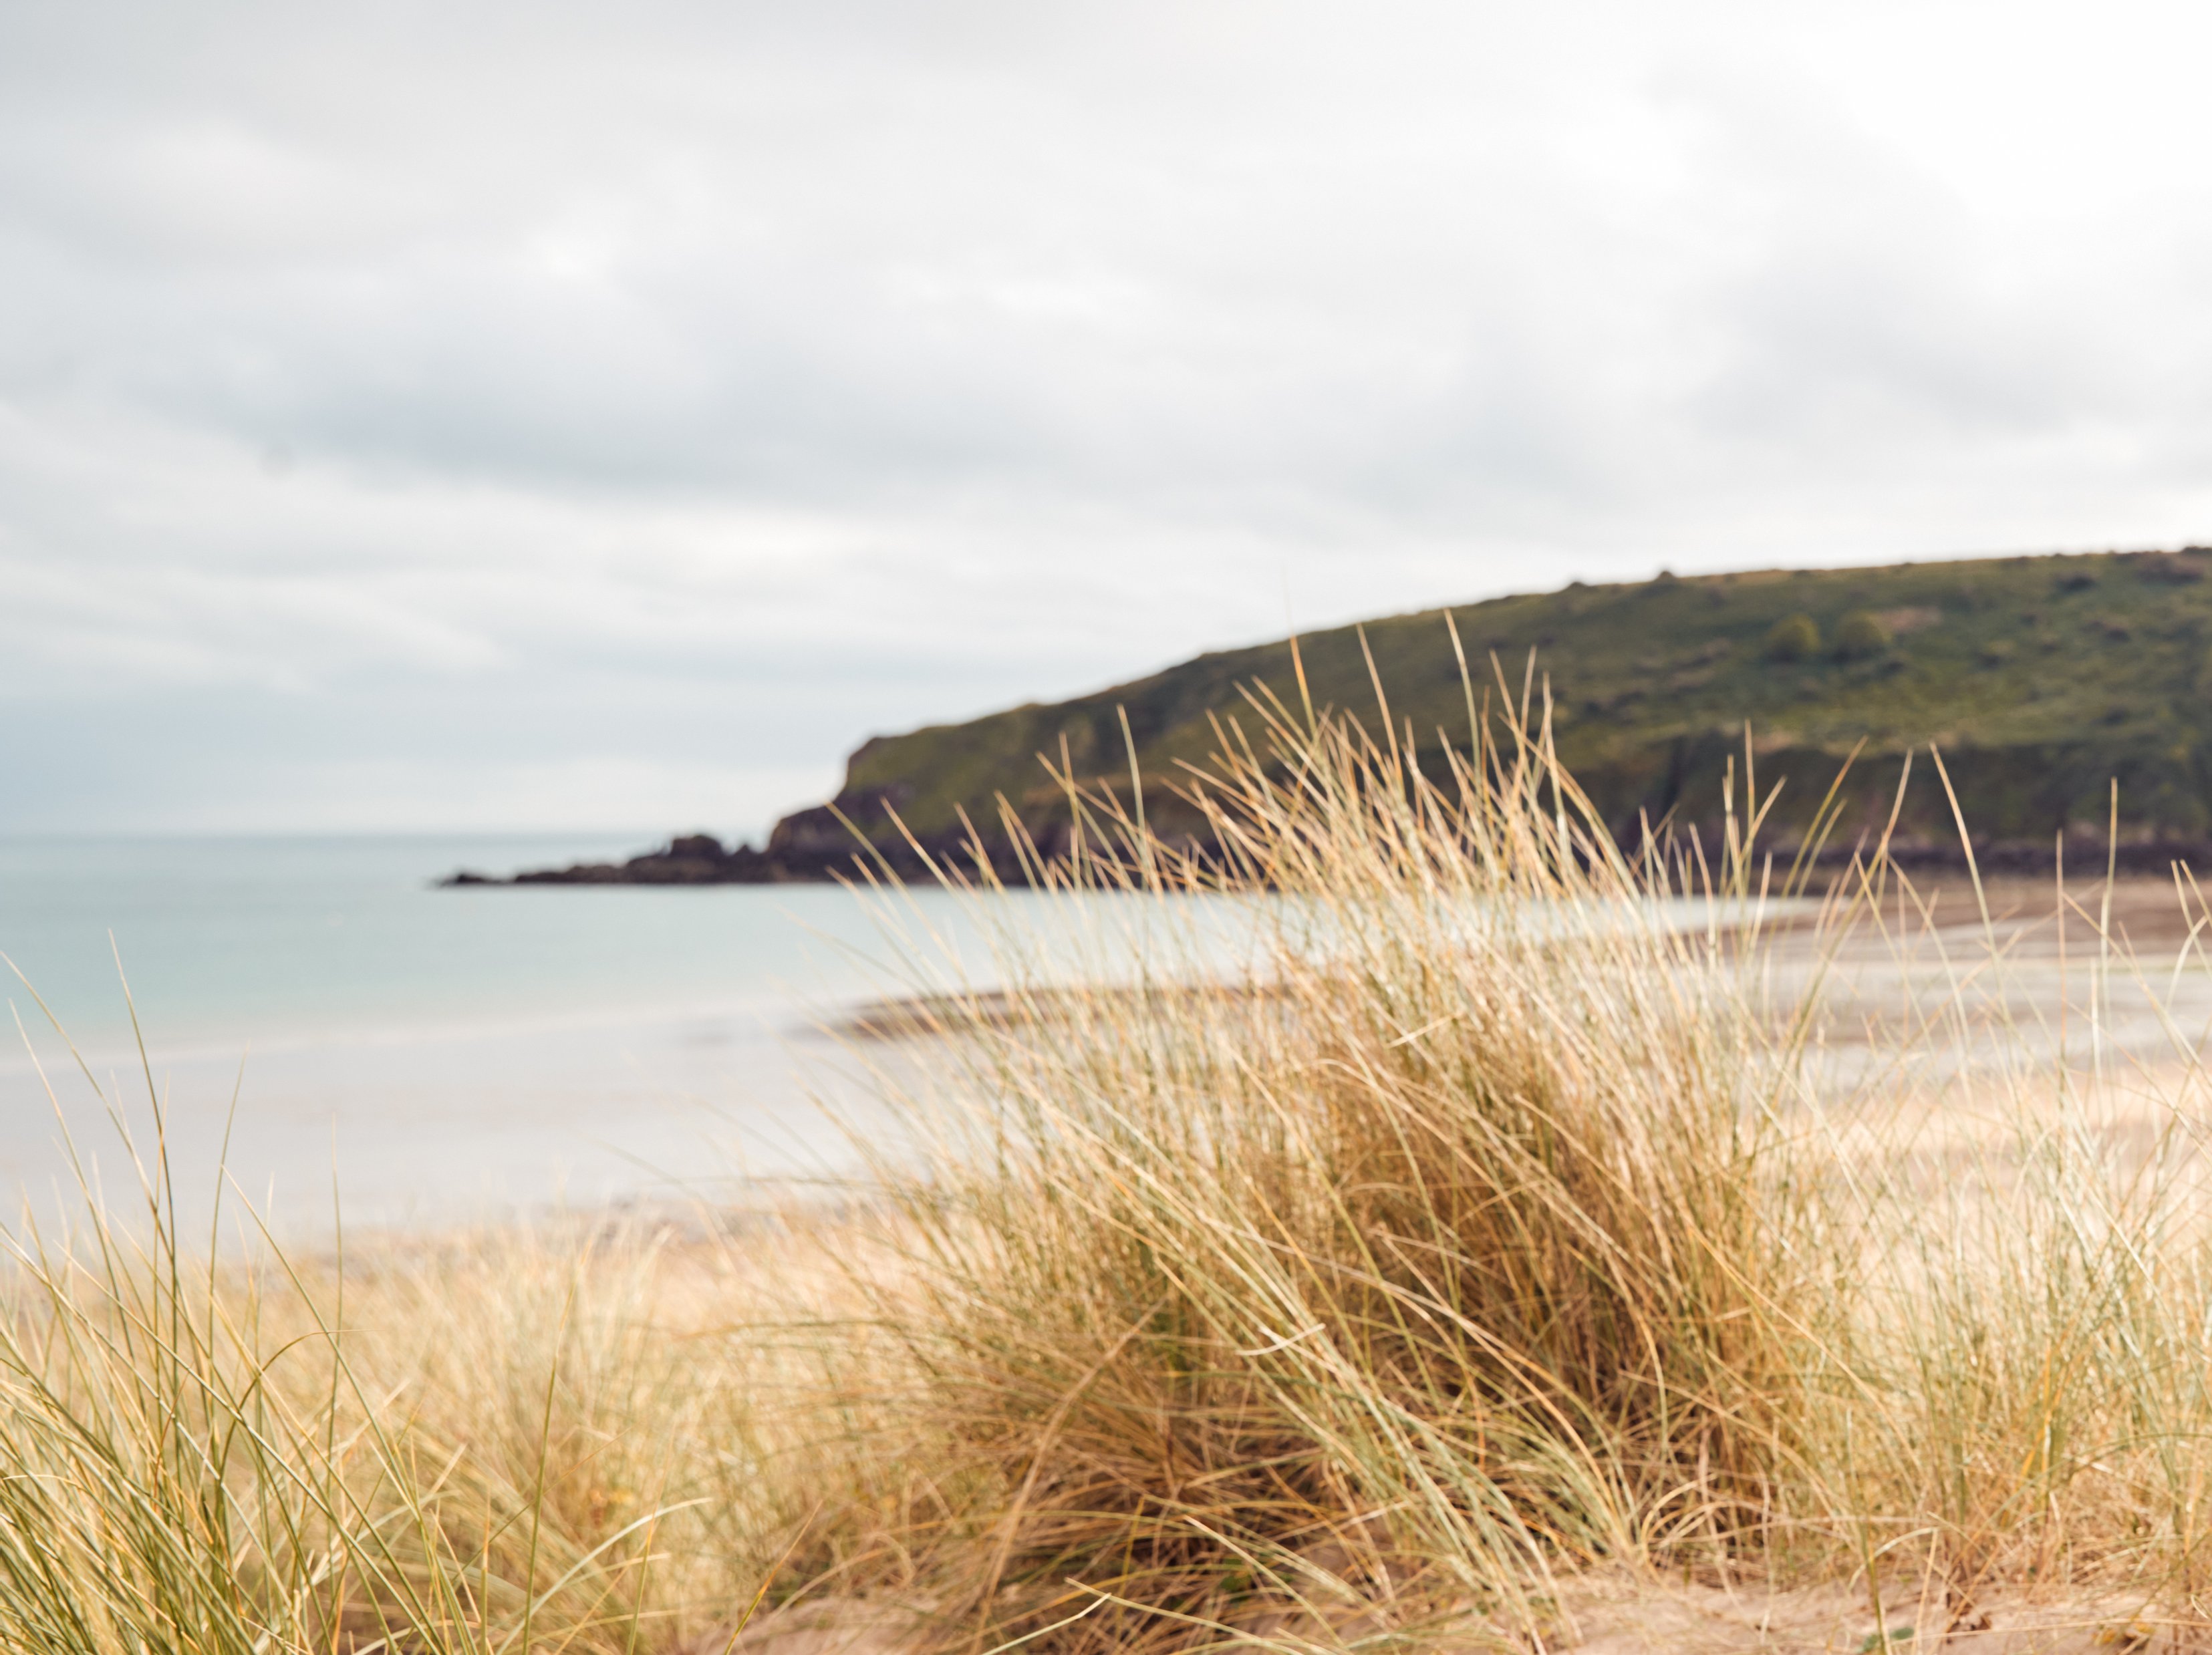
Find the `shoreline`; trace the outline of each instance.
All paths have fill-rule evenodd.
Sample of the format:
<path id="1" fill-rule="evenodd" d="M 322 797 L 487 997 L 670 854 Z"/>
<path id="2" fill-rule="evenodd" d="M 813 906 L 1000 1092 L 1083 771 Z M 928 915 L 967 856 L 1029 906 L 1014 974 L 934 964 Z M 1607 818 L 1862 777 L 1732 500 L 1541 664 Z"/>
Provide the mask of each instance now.
<path id="1" fill-rule="evenodd" d="M 817 834 L 801 843 L 789 842 L 781 823 L 765 849 L 702 833 L 684 835 L 620 861 L 582 861 L 495 875 L 464 868 L 431 881 L 433 888 L 696 888 L 839 884 L 890 873 L 909 882 L 934 883 L 932 864 L 967 873 L 973 864 L 973 847 L 965 834 L 879 842 L 846 832 L 841 842 Z M 1971 852 L 1958 841 L 1898 838 L 1887 848 L 1890 865 L 1906 872 L 2049 881 L 2059 867 L 2054 842 L 1993 840 L 1972 842 Z M 2110 842 L 2094 830 L 2076 828 L 2065 836 L 2069 878 L 2102 878 L 2108 865 L 2121 878 L 2166 877 L 2175 864 L 2212 871 L 2212 839 L 2182 839 L 2148 834 Z M 995 876 L 1012 888 L 1033 886 L 1031 862 L 1003 841 L 985 841 L 984 849 Z M 1864 845 L 1830 843 L 1808 862 L 1811 868 L 1839 875 L 1866 851 Z M 1725 843 L 1722 827 L 1692 824 L 1684 842 Z M 1802 847 L 1784 843 L 1770 852 L 1777 866 L 1790 866 Z M 1625 831 L 1616 840 L 1627 853 L 1636 841 Z M 1194 842 L 1186 846 L 1205 863 L 1206 849 Z M 1053 838 L 1048 829 L 1039 834 L 1041 845 Z"/>

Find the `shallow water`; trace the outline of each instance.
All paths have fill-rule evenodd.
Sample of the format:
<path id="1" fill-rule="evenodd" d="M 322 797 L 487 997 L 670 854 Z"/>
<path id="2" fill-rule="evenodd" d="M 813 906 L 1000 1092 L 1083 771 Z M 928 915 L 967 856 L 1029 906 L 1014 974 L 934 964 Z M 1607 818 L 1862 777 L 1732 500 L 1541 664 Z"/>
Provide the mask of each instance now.
<path id="1" fill-rule="evenodd" d="M 902 986 L 869 965 L 887 956 L 877 927 L 854 897 L 834 887 L 434 888 L 434 879 L 460 865 L 501 870 L 635 850 L 637 839 L 378 838 L 0 840 L 0 945 L 68 1034 L 57 1034 L 23 985 L 9 978 L 6 992 L 28 1036 L 0 1056 L 0 1191 L 31 1191 L 46 1209 L 70 1179 L 62 1120 L 117 1200 L 133 1181 L 100 1094 L 71 1060 L 72 1043 L 108 1096 L 123 1098 L 143 1138 L 151 1115 L 116 957 L 130 983 L 187 1207 L 204 1208 L 227 1127 L 231 1176 L 289 1231 L 327 1228 L 336 1197 L 348 1223 L 444 1222 L 545 1208 L 726 1192 L 732 1179 L 805 1177 L 851 1166 L 848 1143 L 805 1099 L 838 1055 L 811 1026 L 860 997 Z M 945 900 L 928 893 L 919 903 L 958 934 Z"/>
<path id="2" fill-rule="evenodd" d="M 0 947 L 28 981 L 5 987 L 26 1036 L 0 1052 L 0 1212 L 27 1191 L 46 1212 L 79 1208 L 64 1130 L 115 1203 L 131 1196 L 137 1179 L 108 1112 L 118 1100 L 143 1151 L 152 1144 L 150 1092 L 159 1092 L 182 1208 L 197 1215 L 212 1204 L 218 1163 L 284 1234 L 325 1234 L 337 1212 L 351 1225 L 441 1224 L 574 1207 L 728 1197 L 743 1185 L 848 1175 L 860 1161 L 848 1131 L 896 1153 L 900 1125 L 845 1077 L 852 1063 L 822 1028 L 866 999 L 945 985 L 916 979 L 900 962 L 951 956 L 971 986 L 999 981 L 974 904 L 921 891 L 891 916 L 839 888 L 435 887 L 435 879 L 459 866 L 501 870 L 633 851 L 643 838 L 469 837 L 0 840 Z M 1139 959 L 1174 977 L 1247 975 L 1243 952 L 1272 902 L 1179 900 L 1170 918 L 1145 899 L 1047 897 L 1018 892 L 991 899 L 982 912 L 1029 941 L 1047 977 L 1115 978 Z M 1568 931 L 1614 922 L 1600 910 L 1570 910 L 1541 921 Z M 1701 904 L 1662 904 L 1663 924 L 1705 924 Z M 146 1045 L 142 1065 L 128 1011 L 134 1003 Z M 1312 946 L 1329 948 L 1329 924 L 1317 915 Z M 820 1094 L 844 1112 L 840 1125 L 815 1104 Z"/>

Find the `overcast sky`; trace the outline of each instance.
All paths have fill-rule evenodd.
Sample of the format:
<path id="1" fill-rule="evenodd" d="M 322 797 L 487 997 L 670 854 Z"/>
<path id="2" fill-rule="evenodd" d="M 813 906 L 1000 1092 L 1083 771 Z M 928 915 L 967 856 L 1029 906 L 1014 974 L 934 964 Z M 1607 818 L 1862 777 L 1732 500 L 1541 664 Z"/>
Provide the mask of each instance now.
<path id="1" fill-rule="evenodd" d="M 760 827 L 830 791 L 863 737 L 1096 688 L 1210 647 L 1413 606 L 1651 572 L 2212 540 L 2212 192 L 2203 7 L 1522 3 L 883 3 L 43 4 L 0 4 L 0 831 Z"/>

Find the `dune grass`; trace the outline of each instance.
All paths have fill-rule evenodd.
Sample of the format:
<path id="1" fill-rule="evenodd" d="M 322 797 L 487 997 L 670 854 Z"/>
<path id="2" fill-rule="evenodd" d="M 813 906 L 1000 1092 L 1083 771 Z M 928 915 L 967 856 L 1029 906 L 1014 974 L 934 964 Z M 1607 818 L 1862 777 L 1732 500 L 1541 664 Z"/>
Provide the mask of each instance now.
<path id="1" fill-rule="evenodd" d="M 2191 931 L 2176 973 L 2134 961 L 2087 905 L 2064 1046 L 2017 997 L 2019 933 L 1992 918 L 1948 931 L 1874 842 L 1808 895 L 1808 869 L 1767 859 L 1748 761 L 1717 846 L 1652 840 L 1625 853 L 1557 763 L 1529 698 L 1469 722 L 1498 740 L 1441 764 L 1360 724 L 1258 697 L 1182 788 L 1222 855 L 1148 832 L 1139 791 L 1066 787 L 1079 834 L 1022 904 L 1000 903 L 987 858 L 940 875 L 971 899 L 975 933 L 957 944 L 886 874 L 865 891 L 915 994 L 849 1049 L 915 1130 L 834 1208 L 795 1206 L 708 1233 L 583 1225 L 240 1258 L 179 1234 L 156 1144 L 138 1208 L 94 1208 L 67 1234 L 20 1230 L 0 1338 L 0 1643 L 44 1652 L 736 1651 L 842 1628 L 859 1649 L 1064 1650 L 1570 1647 L 1577 1583 L 1598 1574 L 1766 1591 L 1840 1582 L 1868 1623 L 1965 1634 L 2022 1595 L 2124 1603 L 2123 1639 L 2212 1628 L 2212 1264 L 2200 1156 L 2206 1086 L 2190 1028 L 2155 1064 L 2129 1058 L 2112 1031 L 2120 1002 L 2155 1021 L 2203 961 Z M 1875 1023 L 1838 989 L 1853 971 L 1889 985 Z"/>

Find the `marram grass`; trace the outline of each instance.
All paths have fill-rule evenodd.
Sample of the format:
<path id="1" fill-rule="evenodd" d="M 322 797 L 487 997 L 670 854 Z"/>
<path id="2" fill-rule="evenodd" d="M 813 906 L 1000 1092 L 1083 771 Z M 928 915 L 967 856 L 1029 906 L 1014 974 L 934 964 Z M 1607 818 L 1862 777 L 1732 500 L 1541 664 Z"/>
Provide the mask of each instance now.
<path id="1" fill-rule="evenodd" d="M 88 1207 L 67 1235 L 21 1229 L 0 1331 L 0 1647 L 34 1652 L 798 1651 L 842 1632 L 857 1651 L 1568 1648 L 1577 1583 L 1599 1579 L 1846 1591 L 1869 1617 L 1965 1636 L 2024 1597 L 2125 1608 L 2122 1639 L 2212 1633 L 2212 1271 L 2199 1149 L 2207 1088 L 2190 1028 L 2156 1064 L 2123 1060 L 2114 1008 L 2157 1021 L 2204 964 L 2191 931 L 2179 961 L 2138 966 L 2087 903 L 2065 1032 L 2012 991 L 2020 931 L 1973 908 L 1950 929 L 1871 843 L 1819 891 L 1763 853 L 1748 763 L 1723 843 L 1619 848 L 1556 762 L 1529 702 L 1471 720 L 1498 740 L 1435 766 L 1394 734 L 1260 698 L 1183 787 L 1218 854 L 1150 833 L 1130 792 L 1069 791 L 1081 833 L 1029 899 L 997 902 L 988 862 L 941 869 L 989 946 L 939 938 L 893 880 L 864 882 L 915 995 L 849 1048 L 911 1130 L 835 1208 L 798 1205 L 700 1238 L 642 1225 L 386 1241 L 331 1258 L 220 1257 L 177 1230 L 157 1144 L 137 1209 Z"/>

